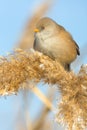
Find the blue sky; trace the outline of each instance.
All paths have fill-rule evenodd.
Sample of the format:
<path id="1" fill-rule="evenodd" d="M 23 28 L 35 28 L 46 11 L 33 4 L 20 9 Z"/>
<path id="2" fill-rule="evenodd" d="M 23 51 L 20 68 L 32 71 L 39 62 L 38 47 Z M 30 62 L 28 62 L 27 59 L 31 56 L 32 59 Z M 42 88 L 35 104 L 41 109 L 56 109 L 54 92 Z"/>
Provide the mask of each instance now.
<path id="1" fill-rule="evenodd" d="M 43 0 L 34 0 L 36 1 L 30 0 L 14 0 L 16 1 L 8 0 L 4 0 L 2 1 L 0 0 L 0 55 L 4 55 L 8 52 L 12 51 L 14 44 L 19 40 L 22 33 L 22 28 L 23 30 L 24 25 L 29 17 L 31 17 L 35 9 L 35 7 L 39 6 L 40 4 Z M 83 52 L 83 46 L 86 46 L 87 49 L 87 0 L 56 0 L 54 3 L 53 7 L 48 12 L 45 16 L 51 17 L 53 19 L 58 23 L 64 26 L 72 35 L 80 47 L 81 53 L 82 56 Z M 17 111 L 20 104 L 19 101 L 20 100 L 20 96 L 11 96 L 7 98 L 7 100 L 1 97 L 0 100 L 0 129 L 5 130 L 11 130 L 12 125 L 12 121 L 13 121 L 15 117 L 16 109 Z M 84 62 L 85 64 L 87 61 L 87 59 L 85 59 Z M 16 103 L 16 107 L 14 112 L 14 107 Z M 15 114 L 12 114 L 13 113 Z"/>

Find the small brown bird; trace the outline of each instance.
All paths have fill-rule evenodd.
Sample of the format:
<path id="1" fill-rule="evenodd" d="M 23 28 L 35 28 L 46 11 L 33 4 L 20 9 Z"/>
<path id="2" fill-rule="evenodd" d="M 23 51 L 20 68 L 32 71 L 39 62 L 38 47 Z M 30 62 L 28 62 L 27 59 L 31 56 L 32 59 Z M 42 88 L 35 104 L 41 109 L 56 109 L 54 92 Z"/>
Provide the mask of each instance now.
<path id="1" fill-rule="evenodd" d="M 36 26 L 36 29 L 34 31 L 35 33 L 34 48 L 36 50 L 43 53 L 44 54 L 48 56 L 54 60 L 56 60 L 68 71 L 70 70 L 70 66 L 71 62 L 72 62 L 76 59 L 77 55 L 80 55 L 79 48 L 79 47 L 75 41 L 73 39 L 69 32 L 68 32 L 60 25 L 56 23 L 56 22 L 49 18 L 45 17 L 45 18 L 40 19 Z"/>

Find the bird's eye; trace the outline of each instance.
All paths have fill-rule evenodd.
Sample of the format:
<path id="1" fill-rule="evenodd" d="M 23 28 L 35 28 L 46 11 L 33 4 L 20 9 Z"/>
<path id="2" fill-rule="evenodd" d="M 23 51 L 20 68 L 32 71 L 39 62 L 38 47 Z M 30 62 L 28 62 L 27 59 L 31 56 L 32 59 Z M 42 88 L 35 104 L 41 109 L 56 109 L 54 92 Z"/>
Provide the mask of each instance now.
<path id="1" fill-rule="evenodd" d="M 42 25 L 41 30 L 44 30 L 46 28 L 43 26 Z"/>

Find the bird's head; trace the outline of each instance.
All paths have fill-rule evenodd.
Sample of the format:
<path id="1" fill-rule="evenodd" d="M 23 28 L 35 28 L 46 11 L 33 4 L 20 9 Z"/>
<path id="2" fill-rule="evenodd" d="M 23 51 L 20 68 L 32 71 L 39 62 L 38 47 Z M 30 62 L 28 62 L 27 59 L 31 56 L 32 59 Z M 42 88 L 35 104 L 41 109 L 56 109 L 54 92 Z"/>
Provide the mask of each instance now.
<path id="1" fill-rule="evenodd" d="M 40 19 L 36 26 L 35 30 L 34 28 L 35 36 L 40 35 L 44 35 L 42 36 L 46 38 L 51 36 L 54 35 L 54 31 L 56 30 L 56 25 L 54 21 L 51 19 L 46 17 L 41 19 Z M 56 32 L 55 31 L 55 33 L 56 33 Z"/>

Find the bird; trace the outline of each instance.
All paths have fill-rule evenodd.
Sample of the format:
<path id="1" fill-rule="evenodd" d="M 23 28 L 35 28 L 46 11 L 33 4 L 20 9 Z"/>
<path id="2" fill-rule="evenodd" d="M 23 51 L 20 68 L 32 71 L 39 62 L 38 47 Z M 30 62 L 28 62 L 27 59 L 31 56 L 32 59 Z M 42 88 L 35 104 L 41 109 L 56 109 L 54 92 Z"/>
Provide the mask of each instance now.
<path id="1" fill-rule="evenodd" d="M 38 21 L 34 30 L 34 41 L 33 46 L 34 50 L 38 51 L 51 58 L 52 59 L 57 61 L 63 66 L 66 71 L 70 71 L 71 70 L 70 66 L 73 61 L 78 57 L 76 56 L 81 54 L 80 53 L 79 47 L 71 35 L 64 27 L 57 23 L 55 21 L 48 17 L 44 17 L 42 18 Z"/>

